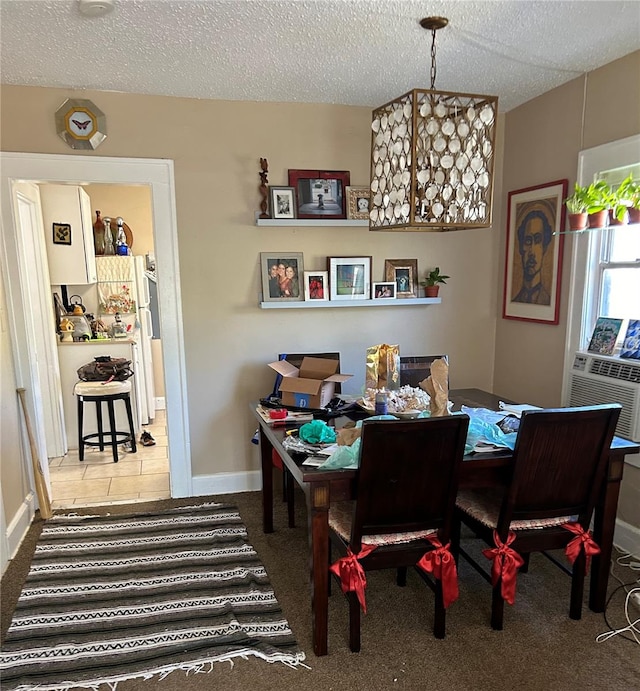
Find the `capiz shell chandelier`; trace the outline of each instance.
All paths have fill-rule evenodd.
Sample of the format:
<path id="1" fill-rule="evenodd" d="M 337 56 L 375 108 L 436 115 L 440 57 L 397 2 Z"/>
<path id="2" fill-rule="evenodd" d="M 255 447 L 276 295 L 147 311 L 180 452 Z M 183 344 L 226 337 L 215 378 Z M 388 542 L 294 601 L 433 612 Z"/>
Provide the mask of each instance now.
<path id="1" fill-rule="evenodd" d="M 435 91 L 435 31 L 447 25 L 448 20 L 440 17 L 430 17 L 420 20 L 421 27 L 432 31 L 431 88 L 412 90 L 373 111 L 372 118 L 370 231 L 439 231 L 489 227 L 491 222 L 494 160 L 498 97 L 483 95 Z"/>

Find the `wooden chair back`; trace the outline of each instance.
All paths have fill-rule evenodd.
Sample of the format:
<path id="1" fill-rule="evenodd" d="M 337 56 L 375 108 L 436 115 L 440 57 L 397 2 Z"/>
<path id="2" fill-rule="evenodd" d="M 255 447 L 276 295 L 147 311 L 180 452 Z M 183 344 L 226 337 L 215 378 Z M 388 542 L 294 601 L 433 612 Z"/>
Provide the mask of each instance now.
<path id="1" fill-rule="evenodd" d="M 356 553 L 360 548 L 362 535 L 407 532 L 434 528 L 439 530 L 441 539 L 449 539 L 461 464 L 469 421 L 467 414 L 442 417 L 407 420 L 364 420 L 362 428 L 360 466 L 357 483 L 354 516 L 352 524 L 351 547 Z"/>
<path id="2" fill-rule="evenodd" d="M 509 490 L 502 505 L 497 530 L 503 540 L 506 536 L 510 522 L 514 520 L 537 520 L 575 515 L 586 530 L 590 520 L 606 469 L 609 450 L 621 408 L 618 403 L 574 408 L 550 409 L 523 412 L 514 452 L 513 475 Z"/>

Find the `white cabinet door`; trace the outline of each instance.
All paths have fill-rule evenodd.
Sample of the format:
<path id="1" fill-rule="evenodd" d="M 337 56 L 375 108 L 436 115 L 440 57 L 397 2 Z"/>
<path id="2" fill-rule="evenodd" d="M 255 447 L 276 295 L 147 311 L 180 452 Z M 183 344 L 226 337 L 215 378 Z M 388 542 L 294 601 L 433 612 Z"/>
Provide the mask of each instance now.
<path id="1" fill-rule="evenodd" d="M 90 200 L 85 191 L 80 186 L 41 184 L 40 193 L 51 285 L 82 285 L 95 283 L 97 279 Z M 70 226 L 68 232 L 60 229 L 56 231 L 59 226 Z"/>

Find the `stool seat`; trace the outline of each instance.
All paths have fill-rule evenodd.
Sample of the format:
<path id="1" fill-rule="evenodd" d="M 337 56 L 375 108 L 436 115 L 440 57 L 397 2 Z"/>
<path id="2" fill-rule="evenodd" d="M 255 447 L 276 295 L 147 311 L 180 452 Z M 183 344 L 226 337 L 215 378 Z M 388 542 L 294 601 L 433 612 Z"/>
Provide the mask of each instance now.
<path id="1" fill-rule="evenodd" d="M 133 453 L 137 452 L 130 396 L 132 386 L 130 381 L 115 381 L 108 382 L 94 382 L 78 381 L 74 387 L 74 393 L 77 397 L 78 423 L 79 460 L 84 461 L 84 445 L 97 446 L 104 452 L 105 440 L 111 447 L 114 462 L 118 463 L 118 444 L 129 442 Z M 98 433 L 84 434 L 83 426 L 84 408 L 84 401 L 95 402 Z M 129 427 L 129 431 L 118 431 L 116 427 L 114 405 L 115 400 L 124 400 Z M 108 432 L 104 430 L 102 416 L 102 402 L 107 404 L 110 428 Z"/>

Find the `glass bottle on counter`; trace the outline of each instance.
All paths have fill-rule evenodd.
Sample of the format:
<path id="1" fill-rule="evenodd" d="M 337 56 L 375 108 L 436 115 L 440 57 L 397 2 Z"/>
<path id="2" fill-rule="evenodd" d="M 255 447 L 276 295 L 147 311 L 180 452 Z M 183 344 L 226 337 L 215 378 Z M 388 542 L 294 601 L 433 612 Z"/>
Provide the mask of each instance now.
<path id="1" fill-rule="evenodd" d="M 113 240 L 113 236 L 110 225 L 112 219 L 108 218 L 104 218 L 104 225 L 105 228 L 104 233 L 104 255 L 115 255 L 115 249 Z"/>
<path id="2" fill-rule="evenodd" d="M 105 252 L 105 225 L 101 218 L 101 212 L 96 209 L 96 220 L 93 224 L 94 246 L 96 256 L 102 256 Z"/>

